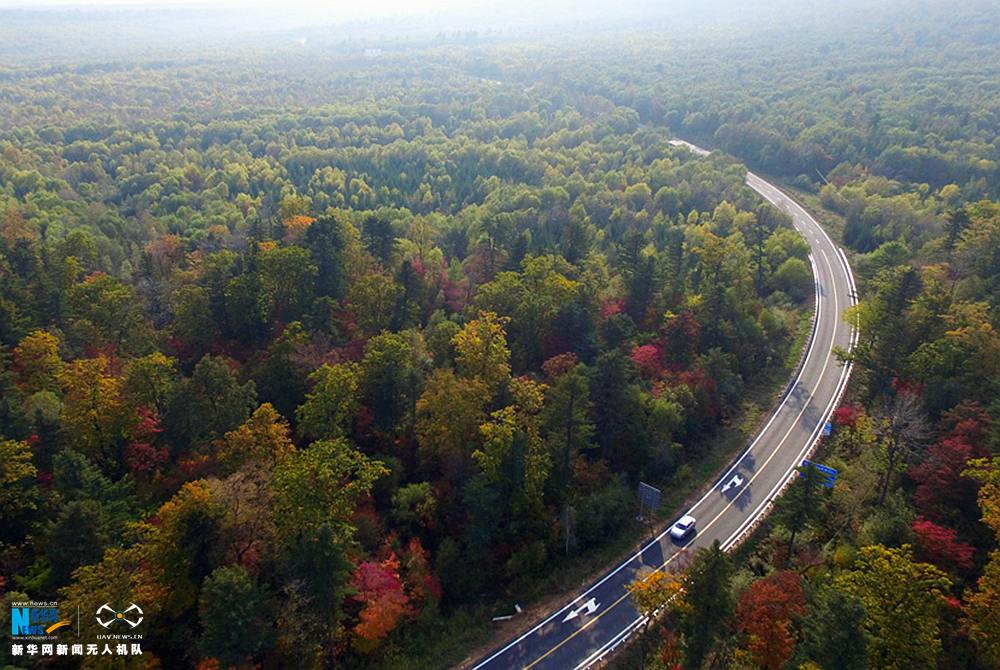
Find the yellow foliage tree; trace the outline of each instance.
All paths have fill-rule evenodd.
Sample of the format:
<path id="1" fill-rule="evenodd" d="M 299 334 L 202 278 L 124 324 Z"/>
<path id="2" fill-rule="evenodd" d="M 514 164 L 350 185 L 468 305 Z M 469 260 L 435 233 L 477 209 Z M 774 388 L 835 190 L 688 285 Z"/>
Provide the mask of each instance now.
<path id="1" fill-rule="evenodd" d="M 645 616 L 650 617 L 655 613 L 660 614 L 677 602 L 675 597 L 681 592 L 682 582 L 676 574 L 659 570 L 654 570 L 645 576 L 634 581 L 626 587 L 637 610 Z"/>
<path id="2" fill-rule="evenodd" d="M 19 388 L 27 395 L 44 390 L 54 391 L 58 389 L 58 378 L 63 368 L 63 362 L 58 352 L 59 340 L 55 335 L 43 330 L 36 330 L 24 337 L 13 351 L 13 360 Z"/>
<path id="3" fill-rule="evenodd" d="M 216 442 L 218 459 L 230 473 L 247 464 L 252 464 L 264 467 L 267 471 L 271 471 L 279 461 L 296 450 L 290 436 L 291 431 L 287 422 L 270 403 L 264 403 L 254 411 L 251 417 L 239 427 L 226 433 L 224 438 Z"/>
<path id="4" fill-rule="evenodd" d="M 510 377 L 510 353 L 507 343 L 505 327 L 510 318 L 498 316 L 495 312 L 481 312 L 477 318 L 471 321 L 457 333 L 453 339 L 459 371 L 463 377 L 481 379 L 493 392 Z"/>

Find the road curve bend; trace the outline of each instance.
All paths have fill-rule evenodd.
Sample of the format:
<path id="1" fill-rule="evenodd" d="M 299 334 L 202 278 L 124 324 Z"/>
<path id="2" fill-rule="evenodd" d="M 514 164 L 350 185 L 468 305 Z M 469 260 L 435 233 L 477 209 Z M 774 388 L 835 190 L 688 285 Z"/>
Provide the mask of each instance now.
<path id="1" fill-rule="evenodd" d="M 683 546 L 676 544 L 664 530 L 640 550 L 587 587 L 584 591 L 516 638 L 472 664 L 472 670 L 578 670 L 591 667 L 608 656 L 646 621 L 634 608 L 625 586 L 653 569 L 669 566 L 685 551 L 692 552 L 717 540 L 729 551 L 750 533 L 791 478 L 796 468 L 817 443 L 823 427 L 838 404 L 849 379 L 851 368 L 840 364 L 834 354 L 834 348 L 850 349 L 856 342 L 856 332 L 841 318 L 845 309 L 856 302 L 856 289 L 847 258 L 810 214 L 781 190 L 753 173 L 747 173 L 746 184 L 792 218 L 793 224 L 808 242 L 815 287 L 815 308 L 813 326 L 799 369 L 774 412 L 760 432 L 715 485 L 686 512 L 698 519 L 696 535 Z M 677 139 L 673 142 L 701 156 L 709 152 Z M 745 481 L 741 486 L 722 489 L 737 474 Z"/>

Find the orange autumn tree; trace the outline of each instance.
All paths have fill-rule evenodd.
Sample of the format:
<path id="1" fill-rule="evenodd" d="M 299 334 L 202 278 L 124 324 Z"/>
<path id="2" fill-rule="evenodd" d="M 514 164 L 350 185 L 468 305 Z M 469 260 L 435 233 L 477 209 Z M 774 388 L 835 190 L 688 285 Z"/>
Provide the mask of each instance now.
<path id="1" fill-rule="evenodd" d="M 352 581 L 352 586 L 356 593 L 353 598 L 364 605 L 359 616 L 360 622 L 353 628 L 355 648 L 365 653 L 369 653 L 374 650 L 378 642 L 393 630 L 401 618 L 411 612 L 409 600 L 405 592 L 403 582 L 399 574 L 399 561 L 394 552 L 390 552 L 389 556 L 381 562 L 366 561 L 359 564 Z"/>
<path id="2" fill-rule="evenodd" d="M 316 220 L 312 217 L 301 215 L 295 215 L 283 221 L 284 229 L 283 241 L 289 245 L 298 244 L 311 224 Z"/>
<path id="3" fill-rule="evenodd" d="M 680 578 L 676 574 L 660 570 L 656 570 L 626 586 L 630 594 L 634 605 L 644 616 L 651 616 L 655 613 L 660 614 L 664 613 L 664 609 L 677 602 L 675 598 L 681 592 L 682 586 Z"/>
<path id="4" fill-rule="evenodd" d="M 416 612 L 428 609 L 435 610 L 442 597 L 442 588 L 435 574 L 431 565 L 429 552 L 423 547 L 419 538 L 411 537 L 403 554 L 401 563 L 403 572 L 405 576 L 412 609 Z"/>
<path id="5" fill-rule="evenodd" d="M 794 621 L 805 613 L 805 597 L 801 584 L 801 576 L 794 572 L 781 571 L 752 583 L 741 596 L 736 609 L 736 627 L 746 638 L 745 647 L 756 665 L 767 670 L 776 670 L 783 667 L 794 651 L 795 639 L 792 628 Z"/>

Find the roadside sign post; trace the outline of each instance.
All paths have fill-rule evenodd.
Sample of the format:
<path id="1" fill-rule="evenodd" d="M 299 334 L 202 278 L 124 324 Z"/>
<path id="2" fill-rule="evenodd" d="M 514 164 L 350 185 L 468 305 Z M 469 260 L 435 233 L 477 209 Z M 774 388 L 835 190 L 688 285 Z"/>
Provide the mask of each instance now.
<path id="1" fill-rule="evenodd" d="M 656 511 L 658 510 L 662 493 L 659 489 L 641 481 L 638 486 L 639 510 L 639 520 L 646 522 L 649 527 L 650 535 L 653 535 L 652 521 Z M 645 509 L 648 509 L 648 516 L 644 515 Z"/>
<path id="2" fill-rule="evenodd" d="M 811 466 L 820 473 L 824 475 L 824 477 L 820 483 L 824 488 L 833 488 L 838 474 L 837 470 L 824 465 L 812 462 L 808 460 L 802 460 L 802 466 L 803 468 Z"/>

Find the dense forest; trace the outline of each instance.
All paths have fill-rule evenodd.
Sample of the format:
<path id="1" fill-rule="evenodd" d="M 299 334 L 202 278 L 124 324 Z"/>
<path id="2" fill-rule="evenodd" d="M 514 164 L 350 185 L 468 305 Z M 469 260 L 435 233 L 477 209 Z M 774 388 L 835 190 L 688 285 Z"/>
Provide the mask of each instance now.
<path id="1" fill-rule="evenodd" d="M 564 36 L 548 45 L 462 36 L 445 45 L 287 49 L 0 66 L 0 569 L 5 601 L 57 600 L 71 608 L 95 600 L 141 602 L 148 625 L 142 658 L 120 659 L 121 667 L 404 668 L 455 664 L 490 636 L 489 618 L 521 597 L 545 593 L 547 576 L 638 538 L 635 487 L 640 480 L 687 494 L 714 444 L 744 425 L 747 396 L 768 398 L 780 390 L 808 327 L 813 287 L 806 241 L 743 183 L 747 165 L 784 180 L 850 250 L 862 301 L 847 317 L 860 323 L 854 382 L 821 453 L 842 472 L 832 492 L 806 476 L 795 482 L 768 525 L 736 555 L 700 552 L 683 575 L 657 575 L 634 586 L 641 607 L 670 613 L 647 632 L 645 667 L 989 668 L 1000 662 L 1000 202 L 1000 79 L 995 8 L 973 4 L 963 14 L 931 12 L 898 25 L 868 21 L 851 35 L 820 21 L 797 35 L 763 28 L 735 44 L 726 34 L 671 42 L 649 32 Z M 669 142 L 679 134 L 719 150 L 703 158 Z M 20 667 L 5 636 L 0 663 Z"/>

